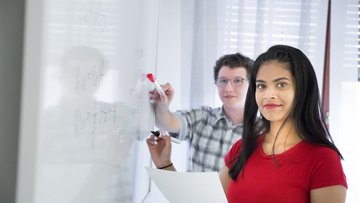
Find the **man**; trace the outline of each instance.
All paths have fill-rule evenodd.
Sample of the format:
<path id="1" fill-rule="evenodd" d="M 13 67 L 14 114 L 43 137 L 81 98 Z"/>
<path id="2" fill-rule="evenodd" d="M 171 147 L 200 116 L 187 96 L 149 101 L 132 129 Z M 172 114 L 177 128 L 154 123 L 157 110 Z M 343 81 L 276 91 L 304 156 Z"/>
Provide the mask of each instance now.
<path id="1" fill-rule="evenodd" d="M 223 104 L 222 107 L 214 108 L 204 106 L 188 110 L 179 110 L 176 112 L 170 112 L 169 106 L 174 95 L 174 91 L 169 83 L 162 85 L 165 94 L 160 94 L 155 90 L 150 91 L 150 99 L 155 101 L 155 118 L 157 127 L 168 132 L 179 133 L 179 139 L 188 141 L 190 146 L 190 153 L 188 171 L 220 171 L 224 163 L 224 157 L 234 142 L 241 138 L 244 109 L 244 104 L 248 87 L 248 81 L 250 74 L 250 70 L 253 64 L 253 60 L 238 53 L 223 56 L 217 60 L 214 69 L 214 78 L 218 91 L 219 96 Z M 150 151 L 152 146 L 149 146 Z"/>

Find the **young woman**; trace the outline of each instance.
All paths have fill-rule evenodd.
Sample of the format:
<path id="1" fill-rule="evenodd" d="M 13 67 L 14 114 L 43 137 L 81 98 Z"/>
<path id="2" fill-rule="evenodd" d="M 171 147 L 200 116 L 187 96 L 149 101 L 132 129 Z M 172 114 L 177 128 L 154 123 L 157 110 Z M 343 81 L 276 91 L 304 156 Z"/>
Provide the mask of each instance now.
<path id="1" fill-rule="evenodd" d="M 319 92 L 315 72 L 308 58 L 298 49 L 283 45 L 275 45 L 256 59 L 251 75 L 245 104 L 244 123 L 244 130 L 242 139 L 235 143 L 225 157 L 225 164 L 220 173 L 220 179 L 229 202 L 238 202 L 255 203 L 268 202 L 315 203 L 319 202 L 334 203 L 345 202 L 347 185 L 341 162 L 342 156 L 332 141 L 331 137 L 325 124 L 320 105 Z M 156 166 L 168 170 L 176 170 L 171 163 L 171 157 L 170 153 L 171 145 L 169 137 L 165 136 L 158 139 L 157 144 L 153 144 L 153 136 L 147 140 L 151 155 Z"/>
<path id="2" fill-rule="evenodd" d="M 219 173 L 229 202 L 331 202 L 345 202 L 345 197 L 347 185 L 341 162 L 342 157 L 332 140 L 325 123 L 320 106 L 319 92 L 315 72 L 308 58 L 299 50 L 289 46 L 277 45 L 272 47 L 256 59 L 251 76 L 245 105 L 244 126 L 244 131 L 242 140 L 233 145 L 225 159 L 226 167 Z M 262 133 L 259 133 L 257 124 L 259 110 L 261 117 Z"/>

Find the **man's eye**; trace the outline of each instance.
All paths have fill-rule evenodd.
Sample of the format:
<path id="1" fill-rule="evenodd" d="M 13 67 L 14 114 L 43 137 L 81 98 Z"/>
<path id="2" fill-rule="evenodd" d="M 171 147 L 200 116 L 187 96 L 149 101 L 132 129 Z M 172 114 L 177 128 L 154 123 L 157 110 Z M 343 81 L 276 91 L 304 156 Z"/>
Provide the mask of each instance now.
<path id="1" fill-rule="evenodd" d="M 219 84 L 227 84 L 227 80 L 223 79 L 219 81 Z"/>
<path id="2" fill-rule="evenodd" d="M 233 82 L 235 84 L 241 84 L 242 82 L 242 80 L 240 79 L 234 79 Z"/>

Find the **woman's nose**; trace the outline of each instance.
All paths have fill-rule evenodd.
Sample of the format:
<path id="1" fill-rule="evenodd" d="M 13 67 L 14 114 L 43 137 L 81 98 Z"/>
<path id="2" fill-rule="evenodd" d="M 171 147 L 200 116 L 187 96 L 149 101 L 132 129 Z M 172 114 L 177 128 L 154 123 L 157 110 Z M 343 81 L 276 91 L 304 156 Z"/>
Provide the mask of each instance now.
<path id="1" fill-rule="evenodd" d="M 267 88 L 264 93 L 264 98 L 267 99 L 275 99 L 276 97 L 276 91 L 272 88 Z"/>

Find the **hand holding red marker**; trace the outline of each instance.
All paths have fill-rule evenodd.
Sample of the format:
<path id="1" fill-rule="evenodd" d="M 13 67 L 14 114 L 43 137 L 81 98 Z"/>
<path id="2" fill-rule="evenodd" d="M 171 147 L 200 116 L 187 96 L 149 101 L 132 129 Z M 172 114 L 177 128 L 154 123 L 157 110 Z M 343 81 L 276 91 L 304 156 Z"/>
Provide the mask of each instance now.
<path id="1" fill-rule="evenodd" d="M 155 87 L 159 94 L 161 94 L 165 95 L 165 93 L 162 89 L 160 85 L 159 85 L 155 79 L 155 78 L 152 73 L 148 73 L 147 76 L 148 79 L 153 83 L 154 83 Z"/>

